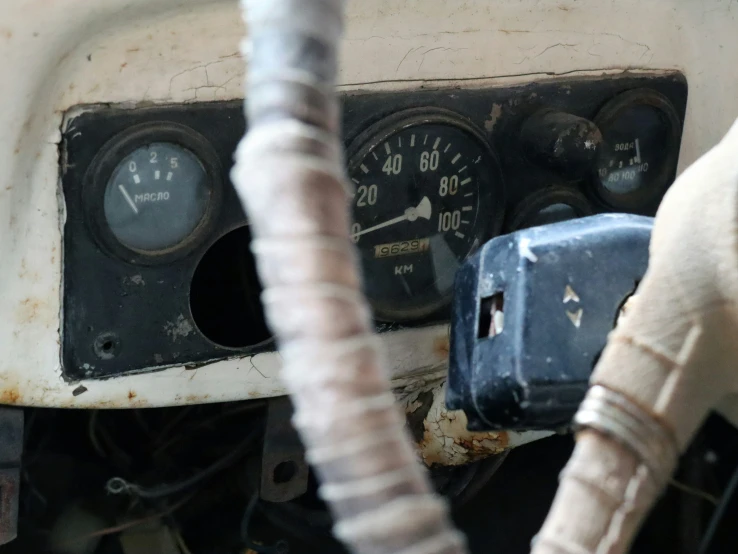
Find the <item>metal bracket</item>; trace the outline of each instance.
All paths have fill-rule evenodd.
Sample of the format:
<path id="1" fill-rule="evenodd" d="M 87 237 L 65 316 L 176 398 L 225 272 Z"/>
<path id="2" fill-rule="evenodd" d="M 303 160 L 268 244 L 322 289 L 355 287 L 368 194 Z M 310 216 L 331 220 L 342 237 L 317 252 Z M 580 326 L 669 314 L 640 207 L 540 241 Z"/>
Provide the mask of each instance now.
<path id="1" fill-rule="evenodd" d="M 308 484 L 309 467 L 305 459 L 304 448 L 296 431 L 291 424 L 291 419 L 293 411 L 291 403 L 288 397 L 280 397 L 271 400 L 268 405 L 263 450 L 260 495 L 262 499 L 272 502 L 284 502 L 292 500 L 307 492 Z"/>

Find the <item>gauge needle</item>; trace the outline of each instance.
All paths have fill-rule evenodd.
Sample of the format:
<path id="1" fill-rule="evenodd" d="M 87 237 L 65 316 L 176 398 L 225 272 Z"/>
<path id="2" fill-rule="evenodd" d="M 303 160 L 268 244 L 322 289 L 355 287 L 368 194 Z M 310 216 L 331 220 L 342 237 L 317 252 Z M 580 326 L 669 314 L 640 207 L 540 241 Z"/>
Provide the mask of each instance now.
<path id="1" fill-rule="evenodd" d="M 360 231 L 351 235 L 352 239 L 360 236 L 395 224 L 404 221 L 415 221 L 420 217 L 428 220 L 431 216 L 432 206 L 428 198 L 429 197 L 423 197 L 417 207 L 411 207 L 406 209 L 404 214 L 379 224 Z"/>
<path id="2" fill-rule="evenodd" d="M 128 203 L 134 212 L 136 214 L 140 213 L 137 207 L 127 191 L 123 185 L 118 185 L 118 187 L 121 192 Z"/>
<path id="3" fill-rule="evenodd" d="M 641 163 L 641 156 L 639 143 L 639 139 L 637 138 L 635 139 L 635 143 L 636 155 L 637 163 Z"/>

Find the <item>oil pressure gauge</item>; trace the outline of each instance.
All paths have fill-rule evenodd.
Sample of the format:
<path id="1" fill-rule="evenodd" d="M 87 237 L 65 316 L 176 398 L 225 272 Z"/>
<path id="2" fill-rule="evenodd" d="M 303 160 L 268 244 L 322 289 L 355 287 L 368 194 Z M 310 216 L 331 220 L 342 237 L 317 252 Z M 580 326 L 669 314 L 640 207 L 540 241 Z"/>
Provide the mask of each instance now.
<path id="1" fill-rule="evenodd" d="M 103 147 L 94 164 L 89 185 L 92 189 L 88 203 L 96 230 L 105 247 L 133 262 L 147 262 L 169 260 L 190 250 L 205 234 L 220 196 L 220 171 L 217 159 L 204 138 L 184 127 L 172 124 L 157 124 L 135 128 L 114 139 Z"/>
<path id="2" fill-rule="evenodd" d="M 457 268 L 472 251 L 498 231 L 502 222 L 503 182 L 497 161 L 483 134 L 460 116 L 450 112 L 432 109 L 415 109 L 401 112 L 377 123 L 356 139 L 350 149 L 349 175 L 354 184 L 352 237 L 362 257 L 366 293 L 373 307 L 376 319 L 387 321 L 406 321 L 431 315 L 449 300 Z"/>
<path id="3" fill-rule="evenodd" d="M 680 120 L 673 106 L 664 96 L 650 89 L 638 89 L 621 94 L 606 104 L 594 119 L 604 138 L 595 165 L 594 191 L 599 201 L 612 209 L 648 214 L 652 213 L 675 175 L 681 129 Z"/>

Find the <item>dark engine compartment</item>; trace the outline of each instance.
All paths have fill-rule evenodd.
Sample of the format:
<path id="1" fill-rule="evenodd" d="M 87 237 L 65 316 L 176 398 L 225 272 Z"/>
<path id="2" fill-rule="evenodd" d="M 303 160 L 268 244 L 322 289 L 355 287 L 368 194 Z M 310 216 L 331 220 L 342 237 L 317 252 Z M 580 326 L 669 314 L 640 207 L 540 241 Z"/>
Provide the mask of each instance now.
<path id="1" fill-rule="evenodd" d="M 310 476 L 308 493 L 292 501 L 279 503 L 258 500 L 266 402 L 254 401 L 200 406 L 141 410 L 82 411 L 42 409 L 26 409 L 25 455 L 23 460 L 18 539 L 2 548 L 3 553 L 80 552 L 102 554 L 190 552 L 194 554 L 229 554 L 255 552 L 327 553 L 344 551 L 330 536 L 331 518 L 315 495 L 315 479 Z M 557 476 L 571 453 L 573 442 L 571 435 L 558 435 L 512 450 L 509 455 L 480 462 L 474 472 L 462 467 L 450 481 L 447 468 L 433 468 L 434 479 L 451 496 L 455 521 L 469 538 L 472 553 L 526 554 L 547 512 L 557 486 Z M 738 431 L 715 415 L 708 420 L 693 445 L 683 457 L 678 472 L 639 535 L 632 554 L 660 552 L 694 554 L 719 497 L 738 462 Z M 710 554 L 734 552 L 738 545 L 731 523 L 738 517 L 738 502 L 733 501 L 718 527 Z M 155 499 L 106 494 L 105 484 L 113 475 L 164 493 Z M 195 484 L 182 485 L 226 457 L 228 463 Z M 258 430 L 244 442 L 245 430 Z M 187 551 L 176 544 L 181 539 Z"/>

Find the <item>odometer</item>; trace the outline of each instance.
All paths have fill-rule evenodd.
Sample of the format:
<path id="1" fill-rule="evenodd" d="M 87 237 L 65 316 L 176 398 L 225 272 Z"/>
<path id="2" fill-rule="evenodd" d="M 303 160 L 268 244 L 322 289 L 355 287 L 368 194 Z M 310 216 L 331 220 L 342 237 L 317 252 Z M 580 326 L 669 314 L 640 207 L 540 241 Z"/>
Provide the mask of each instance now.
<path id="1" fill-rule="evenodd" d="M 371 127 L 354 142 L 349 165 L 349 175 L 354 184 L 352 237 L 361 252 L 367 293 L 378 320 L 402 321 L 430 316 L 449 301 L 457 267 L 473 250 L 499 230 L 503 200 L 503 185 L 497 161 L 483 134 L 460 116 L 441 110 L 410 110 L 388 118 Z"/>

